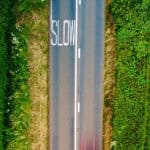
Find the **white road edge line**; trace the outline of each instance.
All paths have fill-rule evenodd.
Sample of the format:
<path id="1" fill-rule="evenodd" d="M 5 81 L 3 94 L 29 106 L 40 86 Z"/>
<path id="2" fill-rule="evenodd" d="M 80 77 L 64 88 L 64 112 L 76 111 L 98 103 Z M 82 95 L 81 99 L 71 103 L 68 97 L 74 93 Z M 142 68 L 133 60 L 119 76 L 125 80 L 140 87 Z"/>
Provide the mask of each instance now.
<path id="1" fill-rule="evenodd" d="M 75 80 L 74 95 L 74 102 L 75 100 L 74 107 L 74 115 L 75 119 L 74 124 L 74 150 L 77 150 L 77 96 L 78 98 L 77 93 L 77 74 L 78 76 L 77 67 L 78 67 L 77 63 L 77 59 L 78 55 L 77 57 L 78 53 L 78 38 L 77 40 L 78 36 L 78 0 L 76 0 L 76 10 L 75 8 L 76 12 L 75 14 L 76 22 L 76 28 L 75 32 L 76 31 L 75 46 Z"/>
<path id="2" fill-rule="evenodd" d="M 51 4 L 50 2 L 51 8 L 50 20 L 51 19 L 50 21 L 52 21 L 52 0 L 51 0 Z"/>
<path id="3" fill-rule="evenodd" d="M 79 5 L 81 5 L 81 0 L 79 0 Z"/>
<path id="4" fill-rule="evenodd" d="M 78 58 L 79 60 L 81 55 L 80 52 L 80 48 L 78 48 Z"/>
<path id="5" fill-rule="evenodd" d="M 80 111 L 80 102 L 78 102 L 78 114 Z"/>

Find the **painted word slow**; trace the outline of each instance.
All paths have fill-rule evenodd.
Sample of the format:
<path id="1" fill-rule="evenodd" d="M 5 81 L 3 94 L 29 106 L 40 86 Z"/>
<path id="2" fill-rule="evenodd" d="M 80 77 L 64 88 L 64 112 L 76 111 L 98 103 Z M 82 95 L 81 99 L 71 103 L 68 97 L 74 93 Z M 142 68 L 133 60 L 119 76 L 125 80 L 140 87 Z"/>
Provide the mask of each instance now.
<path id="1" fill-rule="evenodd" d="M 73 46 L 75 45 L 76 29 L 76 21 L 74 20 L 66 20 L 62 21 L 56 20 L 52 20 L 51 23 L 51 45 L 54 46 Z"/>

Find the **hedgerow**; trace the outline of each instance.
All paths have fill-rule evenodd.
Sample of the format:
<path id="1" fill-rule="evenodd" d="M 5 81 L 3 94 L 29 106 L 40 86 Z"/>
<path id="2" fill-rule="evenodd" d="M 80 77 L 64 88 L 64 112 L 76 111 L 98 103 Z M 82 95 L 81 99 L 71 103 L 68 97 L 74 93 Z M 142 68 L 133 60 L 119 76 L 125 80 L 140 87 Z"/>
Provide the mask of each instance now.
<path id="1" fill-rule="evenodd" d="M 28 15 L 35 9 L 39 9 L 44 6 L 47 1 L 36 0 L 30 1 L 32 0 L 16 0 L 11 3 L 12 4 L 11 9 L 11 18 L 9 24 L 10 28 L 11 26 L 10 33 L 10 40 L 8 52 L 8 71 L 7 76 L 8 80 L 7 89 L 7 102 L 5 105 L 6 110 L 5 115 L 5 136 L 4 134 L 5 141 L 4 143 L 5 149 L 10 150 L 29 150 L 30 148 L 30 141 L 28 133 L 30 126 L 29 128 L 30 120 L 30 94 L 28 82 L 29 78 L 28 57 L 28 42 L 29 38 L 30 28 L 27 24 L 21 21 L 24 16 Z M 19 22 L 16 23 L 17 19 Z"/>
<path id="2" fill-rule="evenodd" d="M 150 0 L 137 0 L 133 1 L 125 0 L 113 0 L 111 8 L 114 19 L 115 24 L 116 36 L 116 50 L 117 54 L 116 67 L 115 78 L 116 76 L 116 90 L 114 103 L 113 126 L 113 139 L 116 143 L 115 150 L 141 150 L 150 149 L 150 140 L 148 140 L 150 137 L 149 131 L 150 129 L 150 108 L 149 110 L 150 105 L 149 84 L 150 84 L 149 79 L 150 73 L 149 75 L 150 66 L 149 68 L 150 60 L 149 62 L 150 54 Z"/>
<path id="3" fill-rule="evenodd" d="M 29 128 L 30 114 L 29 116 L 30 102 L 29 87 L 28 83 L 29 73 L 27 59 L 28 61 L 28 51 L 26 39 L 28 35 L 25 35 L 29 33 L 25 33 L 27 29 L 23 27 L 19 26 L 18 25 L 11 34 L 12 40 L 12 45 L 11 49 L 9 53 L 9 61 L 8 66 L 9 70 L 8 75 L 8 85 L 7 90 L 9 91 L 7 94 L 7 102 L 6 106 L 7 110 L 5 114 L 5 115 L 7 119 L 5 123 L 5 127 L 8 127 L 4 130 L 6 131 L 5 136 L 6 140 L 5 145 L 8 150 L 12 150 L 16 149 L 20 150 L 25 150 L 29 149 L 29 140 L 27 134 Z"/>
<path id="4" fill-rule="evenodd" d="M 28 34 L 29 32 L 27 27 L 23 25 L 16 24 L 16 9 L 17 1 L 11 1 L 8 10 L 9 8 L 9 18 L 5 15 L 8 19 L 7 26 L 7 41 L 5 42 L 7 49 L 7 53 L 5 53 L 5 56 L 7 60 L 7 77 L 6 75 L 7 81 L 5 96 L 4 109 L 3 111 L 4 115 L 3 123 L 4 125 L 3 134 L 1 134 L 3 137 L 3 148 L 9 150 L 25 150 L 29 149 L 30 146 L 28 137 L 28 133 L 30 117 L 29 113 L 30 105 L 29 87 L 28 82 L 29 75 L 28 64 L 28 49 L 27 44 Z M 7 4 L 7 1 L 3 2 Z"/>
<path id="5" fill-rule="evenodd" d="M 18 4 L 18 5 L 17 9 L 18 13 L 28 13 L 36 9 L 37 9 L 41 8 L 45 6 L 45 3 L 46 5 L 48 1 L 46 0 L 31 0 L 33 1 L 29 0 L 19 0 L 17 4 Z"/>
<path id="6" fill-rule="evenodd" d="M 29 112 L 30 110 L 30 100 L 28 80 L 29 79 L 28 60 L 28 43 L 29 31 L 28 26 L 24 23 L 16 23 L 17 18 L 19 21 L 21 17 L 31 12 L 35 9 L 39 9 L 43 7 L 47 2 L 47 0 L 32 0 L 34 1 L 28 0 L 16 0 L 12 1 L 6 0 L 1 0 L 0 3 L 0 150 L 6 149 L 9 150 L 26 150 L 30 149 L 30 143 L 28 133 L 30 118 Z"/>
<path id="7" fill-rule="evenodd" d="M 8 23 L 9 15 L 8 11 L 9 7 L 9 0 L 4 0 L 6 1 L 0 1 L 0 149 L 3 150 L 3 132 L 4 128 L 3 124 L 3 120 L 4 116 L 3 118 L 4 113 L 3 115 L 4 109 L 4 104 L 6 88 L 7 78 L 6 79 L 7 67 L 7 44 L 6 46 L 7 38 L 7 33 Z"/>

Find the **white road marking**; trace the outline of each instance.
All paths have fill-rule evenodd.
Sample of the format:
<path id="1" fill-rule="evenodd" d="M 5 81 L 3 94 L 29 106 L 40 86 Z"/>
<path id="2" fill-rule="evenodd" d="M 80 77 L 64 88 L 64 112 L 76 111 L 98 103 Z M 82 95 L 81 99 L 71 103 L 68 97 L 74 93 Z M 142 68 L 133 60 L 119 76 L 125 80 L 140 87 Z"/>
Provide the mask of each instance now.
<path id="1" fill-rule="evenodd" d="M 95 137 L 94 135 L 93 144 L 93 150 L 97 149 L 96 148 L 96 144 Z"/>
<path id="2" fill-rule="evenodd" d="M 80 52 L 80 48 L 78 48 L 78 58 L 79 60 L 81 55 Z"/>
<path id="3" fill-rule="evenodd" d="M 74 94 L 74 102 L 75 100 L 74 107 L 74 115 L 75 119 L 74 124 L 74 150 L 77 150 L 77 74 L 78 74 L 77 70 L 78 64 L 77 66 L 77 61 L 78 57 L 77 59 L 78 55 L 78 0 L 76 0 L 76 12 L 75 16 L 76 20 L 76 32 L 75 47 L 75 79 Z"/>
<path id="4" fill-rule="evenodd" d="M 84 143 L 85 145 L 84 150 L 87 150 L 86 145 L 86 141 L 87 143 L 86 138 L 85 136 L 85 142 Z"/>
<path id="5" fill-rule="evenodd" d="M 51 8 L 51 12 L 50 16 L 51 22 L 52 20 L 52 0 L 51 0 L 51 4 L 50 2 Z"/>
<path id="6" fill-rule="evenodd" d="M 78 102 L 78 114 L 80 111 L 80 102 Z"/>
<path id="7" fill-rule="evenodd" d="M 79 5 L 81 5 L 81 0 L 79 0 Z"/>

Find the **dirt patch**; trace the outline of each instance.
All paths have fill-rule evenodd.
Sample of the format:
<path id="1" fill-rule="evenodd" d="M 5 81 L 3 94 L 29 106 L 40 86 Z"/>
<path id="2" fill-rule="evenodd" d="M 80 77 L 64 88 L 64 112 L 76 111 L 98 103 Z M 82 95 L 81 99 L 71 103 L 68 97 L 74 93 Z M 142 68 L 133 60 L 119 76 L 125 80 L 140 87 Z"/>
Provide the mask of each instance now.
<path id="1" fill-rule="evenodd" d="M 103 146 L 104 146 L 103 149 L 106 150 L 110 150 L 110 148 L 112 137 L 112 111 L 113 113 L 112 107 L 112 103 L 114 95 L 115 83 L 114 70 L 115 72 L 115 60 L 116 56 L 115 51 L 115 44 L 114 31 L 114 27 L 113 20 L 112 16 L 107 9 L 111 3 L 111 1 L 109 0 L 106 3 L 106 20 L 105 37 L 105 61 L 104 78 L 104 105 L 104 128 L 103 136 L 104 141 Z"/>
<path id="2" fill-rule="evenodd" d="M 47 150 L 48 146 L 48 108 L 47 110 L 48 102 L 48 73 L 47 75 L 48 69 L 48 20 L 48 8 L 47 6 L 45 7 L 40 10 L 32 12 L 32 14 L 29 19 L 30 19 L 30 24 L 28 20 L 30 29 L 29 50 L 29 59 L 30 75 L 29 86 L 30 84 L 31 105 L 31 112 L 30 110 L 31 118 L 30 129 L 29 133 L 29 137 L 31 141 L 31 150 Z"/>

